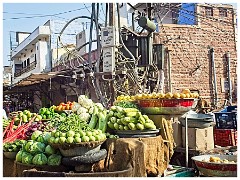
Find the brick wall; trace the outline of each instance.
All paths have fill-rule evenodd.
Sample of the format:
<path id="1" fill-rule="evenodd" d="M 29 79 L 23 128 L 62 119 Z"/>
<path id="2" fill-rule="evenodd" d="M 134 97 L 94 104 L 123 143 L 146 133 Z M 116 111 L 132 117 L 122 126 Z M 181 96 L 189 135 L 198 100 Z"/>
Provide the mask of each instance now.
<path id="1" fill-rule="evenodd" d="M 231 62 L 230 64 L 231 68 L 230 73 L 233 80 L 233 103 L 236 103 L 237 99 L 236 95 L 237 87 L 237 55 L 236 46 L 235 27 L 233 24 L 236 18 L 232 9 L 227 6 L 227 17 L 221 18 L 219 16 L 219 7 L 213 8 L 213 17 L 209 17 L 205 18 L 205 6 L 199 4 L 196 9 L 198 14 L 197 19 L 198 24 L 193 26 L 187 25 L 167 24 L 159 25 L 160 33 L 154 34 L 154 43 L 159 43 L 164 44 L 165 48 L 171 50 L 170 54 L 172 65 L 171 75 L 172 81 L 172 87 L 173 91 L 177 91 L 177 89 L 187 88 L 192 89 L 198 89 L 203 98 L 213 102 L 213 95 L 214 91 L 213 86 L 212 64 L 211 63 L 209 47 L 213 47 L 215 54 L 215 64 L 217 84 L 217 90 L 219 101 L 219 106 L 222 106 L 225 100 L 228 99 L 228 92 L 222 92 L 222 79 L 227 77 L 227 64 L 225 56 L 226 52 L 229 51 Z M 165 58 L 165 92 L 169 91 L 167 58 Z M 197 67 L 199 67 L 197 71 Z"/>

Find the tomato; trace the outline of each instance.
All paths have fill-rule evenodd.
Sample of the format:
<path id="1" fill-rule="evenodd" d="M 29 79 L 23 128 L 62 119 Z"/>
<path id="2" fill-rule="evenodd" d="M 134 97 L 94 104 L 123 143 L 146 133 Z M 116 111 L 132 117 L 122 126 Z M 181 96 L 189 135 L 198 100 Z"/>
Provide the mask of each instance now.
<path id="1" fill-rule="evenodd" d="M 66 105 L 63 105 L 62 108 L 62 110 L 66 110 Z"/>
<path id="2" fill-rule="evenodd" d="M 66 110 L 70 110 L 70 105 L 68 103 L 66 106 Z"/>

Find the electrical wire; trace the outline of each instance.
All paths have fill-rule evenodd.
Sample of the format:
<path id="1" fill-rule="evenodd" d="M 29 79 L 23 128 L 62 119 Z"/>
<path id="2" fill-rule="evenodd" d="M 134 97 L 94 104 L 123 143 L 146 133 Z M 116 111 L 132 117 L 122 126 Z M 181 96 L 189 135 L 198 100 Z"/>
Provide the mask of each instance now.
<path id="1" fill-rule="evenodd" d="M 89 8 L 85 6 L 85 8 L 81 8 L 73 10 L 62 12 L 53 14 L 43 15 L 32 16 L 24 17 L 15 17 L 7 19 L 2 19 L 5 20 L 10 20 L 21 19 L 28 18 L 28 19 L 44 17 L 55 16 L 63 14 L 70 13 L 76 11 L 82 10 L 86 8 Z"/>

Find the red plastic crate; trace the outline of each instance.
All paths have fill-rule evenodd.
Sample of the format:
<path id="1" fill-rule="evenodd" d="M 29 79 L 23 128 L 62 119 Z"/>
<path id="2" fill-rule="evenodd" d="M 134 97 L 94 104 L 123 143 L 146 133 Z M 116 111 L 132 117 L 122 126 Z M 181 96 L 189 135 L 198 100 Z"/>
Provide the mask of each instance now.
<path id="1" fill-rule="evenodd" d="M 214 144 L 217 145 L 224 147 L 227 146 L 236 146 L 237 144 L 237 130 L 233 129 L 214 129 Z"/>

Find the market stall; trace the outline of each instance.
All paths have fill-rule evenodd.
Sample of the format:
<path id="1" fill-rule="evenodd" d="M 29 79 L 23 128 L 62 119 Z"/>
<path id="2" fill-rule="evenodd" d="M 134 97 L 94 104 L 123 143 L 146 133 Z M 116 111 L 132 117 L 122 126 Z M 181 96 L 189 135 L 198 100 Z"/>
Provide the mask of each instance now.
<path id="1" fill-rule="evenodd" d="M 54 176 L 61 177 L 135 177 L 164 176 L 173 156 L 175 144 L 173 136 L 173 131 L 171 118 L 175 116 L 179 116 L 195 107 L 197 95 L 192 94 L 189 98 L 182 98 L 169 93 L 163 97 L 161 93 L 157 94 L 153 93 L 133 96 L 119 96 L 113 105 L 107 109 L 100 103 L 96 103 L 84 95 L 80 95 L 76 101 L 63 103 L 49 107 L 42 107 L 37 114 L 26 110 L 11 113 L 10 120 L 4 121 L 3 144 L 4 163 L 3 167 L 4 173 L 4 177 L 38 177 L 36 176 L 50 177 Z"/>

